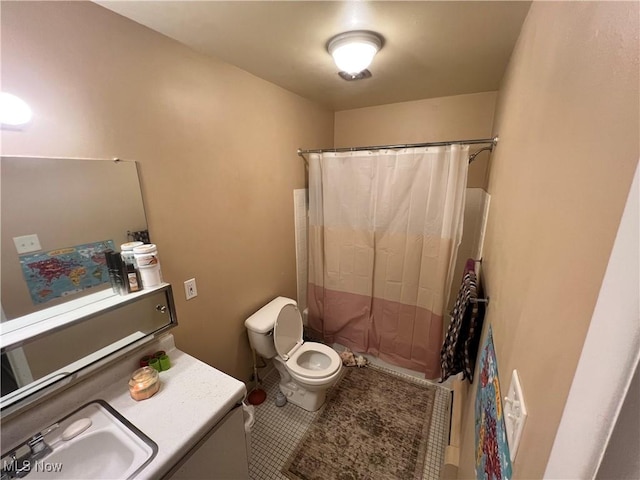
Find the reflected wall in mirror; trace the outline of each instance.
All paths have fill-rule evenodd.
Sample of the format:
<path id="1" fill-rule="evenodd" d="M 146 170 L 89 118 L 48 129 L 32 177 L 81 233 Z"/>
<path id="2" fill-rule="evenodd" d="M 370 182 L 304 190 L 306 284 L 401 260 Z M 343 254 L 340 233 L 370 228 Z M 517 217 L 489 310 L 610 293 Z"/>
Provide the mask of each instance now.
<path id="1" fill-rule="evenodd" d="M 14 345 L 7 345 L 9 334 L 3 338 L 2 361 L 2 397 L 0 404 L 3 409 L 36 393 L 44 388 L 64 380 L 88 366 L 154 333 L 158 333 L 177 324 L 171 289 L 170 285 L 166 284 L 156 289 L 95 302 L 94 306 L 107 304 L 107 306 L 84 316 L 79 315 L 62 328 L 50 331 Z M 65 316 L 72 317 L 75 312 L 70 312 Z"/>
<path id="2" fill-rule="evenodd" d="M 127 161 L 2 156 L 0 165 L 1 225 L 1 288 L 2 322 L 42 310 L 97 291 L 111 288 L 105 268 L 100 268 L 101 255 L 95 255 L 98 247 L 91 250 L 92 245 L 110 240 L 117 251 L 121 244 L 133 239 L 127 232 L 147 231 L 147 227 L 136 162 Z M 36 235 L 40 248 L 27 253 L 19 254 L 13 238 Z M 54 258 L 55 264 L 40 260 Z M 31 268 L 35 263 L 38 268 Z"/>

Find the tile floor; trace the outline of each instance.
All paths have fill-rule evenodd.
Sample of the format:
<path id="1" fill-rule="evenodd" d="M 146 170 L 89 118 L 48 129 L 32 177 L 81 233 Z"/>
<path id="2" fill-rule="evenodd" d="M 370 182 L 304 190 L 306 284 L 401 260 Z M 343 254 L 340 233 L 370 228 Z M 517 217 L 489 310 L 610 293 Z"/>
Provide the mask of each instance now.
<path id="1" fill-rule="evenodd" d="M 281 470 L 318 412 L 311 413 L 291 404 L 276 408 L 274 401 L 278 388 L 279 375 L 275 369 L 266 375 L 263 381 L 263 387 L 267 392 L 267 400 L 255 409 L 256 421 L 251 432 L 251 455 L 249 473 L 252 480 L 286 479 Z M 430 430 L 430 439 L 427 449 L 423 480 L 438 480 L 440 468 L 444 457 L 444 449 L 448 441 L 451 393 L 448 389 L 438 385 Z M 411 373 L 394 371 L 401 376 L 406 375 L 417 376 Z M 378 367 L 385 367 L 376 362 Z"/>

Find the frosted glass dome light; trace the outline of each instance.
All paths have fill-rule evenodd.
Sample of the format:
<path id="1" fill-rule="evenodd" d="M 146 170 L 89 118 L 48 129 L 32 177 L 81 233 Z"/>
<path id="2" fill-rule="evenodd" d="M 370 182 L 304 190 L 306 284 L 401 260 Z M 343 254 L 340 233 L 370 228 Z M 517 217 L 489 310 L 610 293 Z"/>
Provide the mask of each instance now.
<path id="1" fill-rule="evenodd" d="M 359 73 L 366 69 L 371 63 L 374 57 L 382 46 L 382 39 L 377 33 L 366 31 L 352 31 L 339 34 L 331 39 L 328 44 L 327 49 L 332 56 L 336 65 L 341 71 L 354 75 Z"/>
<path id="2" fill-rule="evenodd" d="M 9 93 L 1 92 L 0 95 L 0 123 L 4 126 L 16 127 L 28 123 L 32 117 L 32 111 L 26 102 L 18 97 Z"/>

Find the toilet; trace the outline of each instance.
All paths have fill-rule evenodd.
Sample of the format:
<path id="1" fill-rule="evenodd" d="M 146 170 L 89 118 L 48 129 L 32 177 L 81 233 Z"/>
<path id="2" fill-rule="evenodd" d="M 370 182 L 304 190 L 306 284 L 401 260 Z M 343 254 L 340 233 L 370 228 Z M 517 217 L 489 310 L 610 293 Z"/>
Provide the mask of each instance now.
<path id="1" fill-rule="evenodd" d="M 324 344 L 303 341 L 303 322 L 296 301 L 285 297 L 277 297 L 245 320 L 250 344 L 257 354 L 266 359 L 274 358 L 274 364 L 280 375 L 280 389 L 289 402 L 311 412 L 318 410 L 325 402 L 327 389 L 334 385 L 340 377 L 342 362 L 337 352 Z"/>

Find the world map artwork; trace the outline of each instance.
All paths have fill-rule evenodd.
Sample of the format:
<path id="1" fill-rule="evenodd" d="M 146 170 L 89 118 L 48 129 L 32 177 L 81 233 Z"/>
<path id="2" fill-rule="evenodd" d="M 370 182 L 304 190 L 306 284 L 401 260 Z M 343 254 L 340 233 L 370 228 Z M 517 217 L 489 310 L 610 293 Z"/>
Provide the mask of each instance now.
<path id="1" fill-rule="evenodd" d="M 496 356 L 494 346 L 491 325 L 481 352 L 479 376 L 480 380 L 476 396 L 475 407 L 476 447 L 475 463 L 476 467 L 476 478 L 486 480 L 509 480 L 512 475 L 512 468 L 503 413 Z"/>
<path id="2" fill-rule="evenodd" d="M 41 304 L 56 298 L 67 296 L 100 285 L 109 281 L 108 272 L 103 252 L 108 249 L 114 249 L 114 242 L 110 240 L 63 248 L 50 251 L 24 255 L 20 255 L 20 263 L 33 304 Z"/>

